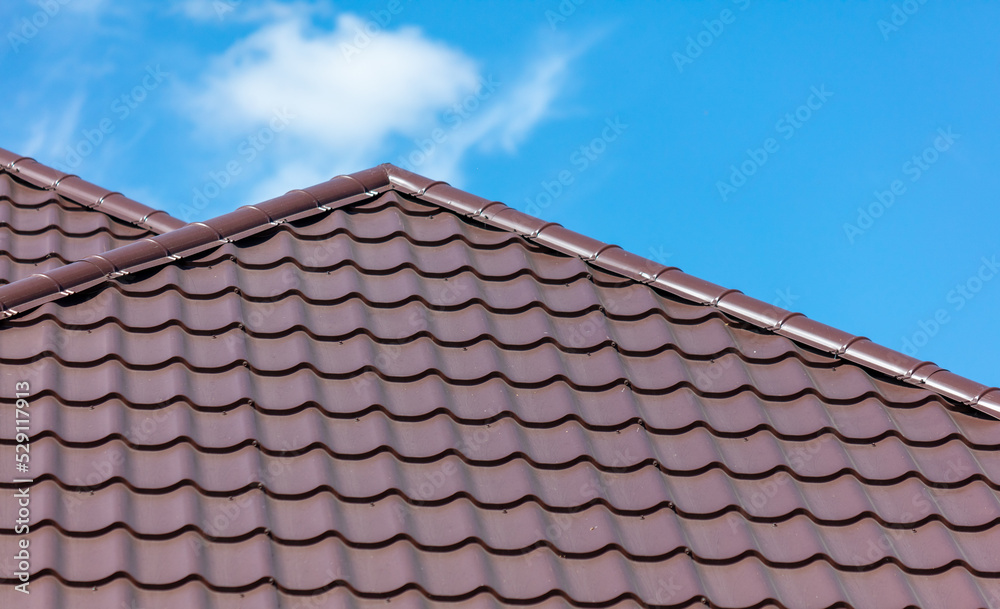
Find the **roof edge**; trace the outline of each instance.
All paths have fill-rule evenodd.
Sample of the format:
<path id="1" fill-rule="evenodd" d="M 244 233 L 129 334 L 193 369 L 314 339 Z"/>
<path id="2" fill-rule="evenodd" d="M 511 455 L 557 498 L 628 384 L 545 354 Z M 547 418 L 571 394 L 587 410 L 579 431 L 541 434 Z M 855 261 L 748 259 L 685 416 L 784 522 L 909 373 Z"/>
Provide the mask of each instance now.
<path id="1" fill-rule="evenodd" d="M 42 273 L 38 273 L 0 287 L 0 319 L 8 318 L 41 305 L 101 284 L 120 276 L 160 266 L 255 234 L 274 226 L 352 204 L 369 198 L 389 189 L 388 173 L 382 166 L 352 174 L 339 176 L 308 188 L 293 190 L 281 196 L 258 204 L 248 205 L 206 221 L 187 224 L 162 234 L 140 240 Z"/>
<path id="2" fill-rule="evenodd" d="M 866 368 L 927 389 L 1000 420 L 1000 388 L 987 386 L 950 372 L 931 362 L 919 360 L 876 343 L 866 337 L 856 336 L 808 318 L 804 314 L 783 309 L 748 296 L 738 290 L 725 288 L 687 274 L 675 267 L 669 267 L 626 251 L 619 246 L 599 241 L 569 230 L 554 222 L 548 222 L 523 213 L 500 202 L 491 201 L 386 163 L 384 167 L 391 188 L 488 225 L 515 233 L 535 243 L 580 259 L 600 268 L 660 289 L 689 301 L 708 306 L 762 329 L 773 332 L 801 344 L 847 360 Z"/>
<path id="3" fill-rule="evenodd" d="M 188 224 L 164 211 L 155 209 L 124 196 L 120 193 L 108 190 L 84 180 L 73 174 L 68 174 L 40 163 L 29 157 L 23 157 L 0 147 L 0 172 L 5 172 L 46 190 L 54 191 L 61 196 L 84 207 L 100 211 L 112 217 L 158 234 L 163 234 L 182 227 Z"/>

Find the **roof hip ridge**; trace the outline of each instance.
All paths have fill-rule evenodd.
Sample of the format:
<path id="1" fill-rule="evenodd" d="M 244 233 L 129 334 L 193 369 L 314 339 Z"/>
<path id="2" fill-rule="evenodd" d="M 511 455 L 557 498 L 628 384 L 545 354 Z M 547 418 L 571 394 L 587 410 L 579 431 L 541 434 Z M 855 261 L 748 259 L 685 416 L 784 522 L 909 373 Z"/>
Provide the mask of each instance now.
<path id="1" fill-rule="evenodd" d="M 853 335 L 809 318 L 802 313 L 789 311 L 746 295 L 738 290 L 725 288 L 629 252 L 620 247 L 594 239 L 524 213 L 498 202 L 488 200 L 390 164 L 383 164 L 390 186 L 396 190 L 492 226 L 516 233 L 532 242 L 580 259 L 599 268 L 624 276 L 693 302 L 711 307 L 754 326 L 902 381 L 923 387 L 950 399 L 1000 419 L 1000 388 L 984 385 L 953 373 L 930 362 L 922 361 L 871 341 L 866 337 Z"/>
<path id="2" fill-rule="evenodd" d="M 14 316 L 24 311 L 98 285 L 120 276 L 163 265 L 255 234 L 288 221 L 300 219 L 365 200 L 389 188 L 388 173 L 383 167 L 377 167 L 348 175 L 337 176 L 325 182 L 303 189 L 297 189 L 270 200 L 245 206 L 203 222 L 194 222 L 155 236 L 147 238 L 0 286 L 0 320 Z"/>
<path id="3" fill-rule="evenodd" d="M 53 191 L 68 200 L 90 209 L 94 209 L 114 218 L 153 232 L 161 235 L 184 226 L 188 223 L 170 215 L 165 211 L 155 209 L 127 197 L 118 192 L 109 190 L 82 179 L 74 174 L 69 174 L 43 164 L 30 157 L 24 157 L 0 147 L 0 171 L 19 178 L 43 189 Z"/>

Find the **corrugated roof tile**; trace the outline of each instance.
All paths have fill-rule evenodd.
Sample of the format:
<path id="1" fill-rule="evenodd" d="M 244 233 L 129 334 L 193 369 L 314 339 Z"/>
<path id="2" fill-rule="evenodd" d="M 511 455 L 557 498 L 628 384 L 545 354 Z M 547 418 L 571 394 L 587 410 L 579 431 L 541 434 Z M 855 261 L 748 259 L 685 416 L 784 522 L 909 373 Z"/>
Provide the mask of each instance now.
<path id="1" fill-rule="evenodd" d="M 416 607 L 588 606 L 830 607 L 983 606 L 1000 598 L 998 544 L 1000 525 L 1000 424 L 942 397 L 990 409 L 998 393 L 868 342 L 428 179 L 384 165 L 119 249 L 151 235 L 30 186 L 53 176 L 22 160 L 28 171 L 17 178 L 0 174 L 0 216 L 19 252 L 60 254 L 34 263 L 0 252 L 4 305 L 24 309 L 0 326 L 0 365 L 32 378 L 32 585 L 40 606 L 353 607 L 391 604 Z M 0 430 L 0 487 L 10 488 L 15 437 L 6 427 Z M 0 562 L 0 600 L 13 599 L 7 568 Z M 91 187 L 65 177 L 59 182 L 86 199 Z M 10 502 L 0 502 L 0 519 L 11 522 Z"/>

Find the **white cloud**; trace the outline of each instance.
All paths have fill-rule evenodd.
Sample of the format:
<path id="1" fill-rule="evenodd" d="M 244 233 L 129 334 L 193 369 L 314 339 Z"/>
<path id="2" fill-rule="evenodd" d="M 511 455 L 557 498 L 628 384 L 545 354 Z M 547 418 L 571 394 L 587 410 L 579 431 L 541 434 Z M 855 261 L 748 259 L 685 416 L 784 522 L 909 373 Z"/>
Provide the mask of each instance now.
<path id="1" fill-rule="evenodd" d="M 287 109 L 294 117 L 261 155 L 251 175 L 261 177 L 251 195 L 261 199 L 386 160 L 393 160 L 436 132 L 442 134 L 427 157 L 411 165 L 413 169 L 443 179 L 460 180 L 460 165 L 470 150 L 514 152 L 536 126 L 549 115 L 566 78 L 569 63 L 577 51 L 536 54 L 520 76 L 494 86 L 492 76 L 481 76 L 477 62 L 459 50 L 428 38 L 419 28 L 381 24 L 346 13 L 336 18 L 333 30 L 319 31 L 311 24 L 316 13 L 302 8 L 265 21 L 254 33 L 239 41 L 210 63 L 199 83 L 187 96 L 190 112 L 206 142 L 223 142 L 231 155 L 231 142 L 251 136 L 270 122 L 276 110 Z"/>
<path id="2" fill-rule="evenodd" d="M 414 134 L 432 121 L 438 109 L 476 87 L 477 79 L 476 65 L 460 52 L 427 39 L 415 28 L 381 32 L 367 39 L 357 35 L 366 24 L 354 15 L 338 17 L 336 29 L 330 34 L 310 33 L 303 19 L 291 19 L 265 26 L 227 51 L 210 70 L 203 93 L 194 100 L 204 127 L 230 135 L 246 134 L 266 123 L 277 109 L 287 108 L 297 117 L 288 125 L 288 132 L 308 142 L 336 150 L 357 152 L 377 149 L 391 133 Z"/>

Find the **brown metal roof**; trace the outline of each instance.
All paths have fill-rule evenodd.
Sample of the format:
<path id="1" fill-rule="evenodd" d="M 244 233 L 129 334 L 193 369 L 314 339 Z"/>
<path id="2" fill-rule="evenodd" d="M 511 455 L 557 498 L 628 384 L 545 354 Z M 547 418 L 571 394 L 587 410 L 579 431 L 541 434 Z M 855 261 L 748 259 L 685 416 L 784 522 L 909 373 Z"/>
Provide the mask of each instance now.
<path id="1" fill-rule="evenodd" d="M 985 607 L 1000 602 L 1000 423 L 977 412 L 1000 413 L 1000 392 L 583 236 L 390 166 L 381 166 L 155 236 L 0 287 L 0 365 L 4 379 L 31 378 L 34 607 L 326 607 L 378 605 L 484 607 L 506 606 L 922 607 Z M 13 431 L 0 426 L 0 486 L 13 478 Z M 13 598 L 8 565 L 0 559 L 2 604 Z M 14 520 L 10 501 L 0 501 L 0 528 Z M 7 556 L 15 537 L 9 528 L 0 537 L 0 556 Z M 35 195 L 26 186 L 6 198 L 14 205 Z"/>

